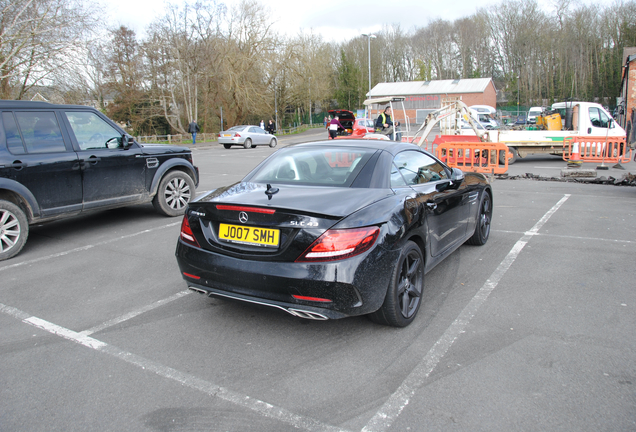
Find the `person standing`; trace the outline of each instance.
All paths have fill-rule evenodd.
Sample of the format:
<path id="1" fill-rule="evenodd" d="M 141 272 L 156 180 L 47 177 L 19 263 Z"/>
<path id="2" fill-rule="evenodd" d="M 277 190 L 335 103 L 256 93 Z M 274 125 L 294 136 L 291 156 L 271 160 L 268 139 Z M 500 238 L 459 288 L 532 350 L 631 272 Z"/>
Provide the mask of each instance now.
<path id="1" fill-rule="evenodd" d="M 376 132 L 392 137 L 394 130 L 394 125 L 391 116 L 392 111 L 390 106 L 385 108 L 385 110 L 380 114 L 376 120 L 375 124 Z"/>
<path id="2" fill-rule="evenodd" d="M 273 121 L 270 119 L 268 124 L 266 128 L 266 130 L 269 134 L 274 135 L 276 131 L 276 127 Z"/>
<path id="3" fill-rule="evenodd" d="M 196 136 L 200 129 L 198 125 L 195 120 L 192 120 L 188 128 L 188 132 L 192 134 L 192 138 L 193 144 L 196 144 Z"/>
<path id="4" fill-rule="evenodd" d="M 260 127 L 261 129 L 265 129 L 265 125 L 264 120 L 261 120 L 260 123 Z"/>
<path id="5" fill-rule="evenodd" d="M 340 122 L 338 116 L 334 116 L 334 118 L 330 121 L 329 128 L 329 136 L 331 139 L 335 139 L 335 138 L 338 134 L 338 130 L 340 129 L 344 130 L 344 128 Z"/>

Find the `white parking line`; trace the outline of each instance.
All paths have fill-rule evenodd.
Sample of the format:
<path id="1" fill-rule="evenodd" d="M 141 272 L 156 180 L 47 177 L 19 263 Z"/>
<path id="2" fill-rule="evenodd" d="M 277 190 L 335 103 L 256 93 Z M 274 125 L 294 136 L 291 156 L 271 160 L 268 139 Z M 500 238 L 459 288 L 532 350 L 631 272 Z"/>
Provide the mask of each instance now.
<path id="1" fill-rule="evenodd" d="M 134 237 L 151 232 L 179 225 L 182 223 L 181 218 L 179 221 L 158 227 L 145 230 L 132 234 L 122 236 L 94 244 L 84 246 L 50 255 L 18 263 L 0 267 L 0 271 L 2 271 L 47 260 L 62 256 L 65 256 L 73 253 L 85 251 L 96 247 L 112 243 L 121 240 Z"/>
<path id="2" fill-rule="evenodd" d="M 572 236 L 553 234 L 536 233 L 535 235 L 545 237 L 551 237 L 575 240 L 602 242 L 625 243 L 629 244 L 636 243 L 636 241 L 630 240 L 614 239 L 602 238 L 590 237 L 576 236 Z M 524 233 L 519 231 L 499 230 L 494 230 L 491 232 L 496 232 L 514 234 L 522 234 Z"/>
<path id="3" fill-rule="evenodd" d="M 567 194 L 560 200 L 528 231 L 517 242 L 497 268 L 452 324 L 448 328 L 423 359 L 407 377 L 400 386 L 389 398 L 376 414 L 371 419 L 363 429 L 363 431 L 386 431 L 407 405 L 417 390 L 421 387 L 443 357 L 467 326 L 518 256 L 526 244 L 561 206 L 571 195 Z"/>
<path id="4" fill-rule="evenodd" d="M 198 378 L 194 376 L 157 363 L 93 338 L 84 334 L 78 333 L 33 316 L 12 307 L 0 304 L 0 312 L 21 320 L 23 322 L 84 346 L 109 355 L 145 370 L 152 372 L 162 377 L 172 380 L 192 389 L 200 391 L 210 396 L 218 398 L 253 411 L 263 416 L 286 423 L 298 429 L 313 431 L 344 431 L 344 430 L 318 421 L 314 419 L 298 415 L 285 409 L 248 396 L 230 390 Z"/>
<path id="5" fill-rule="evenodd" d="M 192 291 L 188 290 L 184 290 L 169 297 L 145 306 L 141 308 L 105 322 L 99 325 L 83 331 L 78 334 L 82 335 L 90 335 L 120 323 L 124 322 L 144 313 L 157 308 L 191 293 Z"/>

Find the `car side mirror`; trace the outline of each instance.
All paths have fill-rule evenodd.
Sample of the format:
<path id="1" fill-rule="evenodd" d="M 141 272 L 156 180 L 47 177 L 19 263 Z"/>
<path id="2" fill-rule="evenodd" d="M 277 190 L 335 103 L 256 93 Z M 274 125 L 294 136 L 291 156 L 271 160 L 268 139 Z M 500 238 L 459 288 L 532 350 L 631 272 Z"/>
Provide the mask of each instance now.
<path id="1" fill-rule="evenodd" d="M 446 179 L 437 183 L 436 186 L 436 190 L 439 192 L 449 189 L 458 189 L 463 182 L 465 178 L 464 173 L 460 169 L 456 168 L 452 168 L 448 167 L 450 170 L 450 179 Z"/>
<path id="2" fill-rule="evenodd" d="M 122 139 L 123 147 L 126 150 L 130 148 L 133 144 L 134 142 L 134 138 L 131 136 L 127 135 L 123 135 Z"/>
<path id="3" fill-rule="evenodd" d="M 459 188 L 459 187 L 463 182 L 465 178 L 465 176 L 463 172 L 458 168 L 452 168 L 451 175 L 451 179 L 452 187 L 455 189 Z"/>

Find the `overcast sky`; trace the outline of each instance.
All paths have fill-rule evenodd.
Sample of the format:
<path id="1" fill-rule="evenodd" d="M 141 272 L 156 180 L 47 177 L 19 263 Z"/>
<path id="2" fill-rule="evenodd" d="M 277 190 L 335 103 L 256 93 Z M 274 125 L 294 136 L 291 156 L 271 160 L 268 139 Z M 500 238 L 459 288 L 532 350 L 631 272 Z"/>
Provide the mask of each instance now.
<path id="1" fill-rule="evenodd" d="M 404 0 L 330 1 L 276 0 L 264 0 L 259 2 L 267 8 L 278 32 L 293 36 L 302 31 L 307 32 L 311 29 L 316 34 L 321 34 L 326 42 L 349 40 L 363 33 L 375 32 L 381 30 L 383 25 L 399 24 L 404 31 L 408 32 L 417 27 L 424 27 L 430 21 L 440 18 L 450 21 L 469 16 L 476 12 L 478 8 L 484 8 L 505 0 Z M 122 24 L 135 30 L 141 36 L 145 28 L 155 17 L 163 15 L 166 8 L 162 0 L 101 0 L 111 15 L 109 21 L 113 27 Z M 229 6 L 238 3 L 238 0 L 221 1 Z M 539 0 L 540 4 L 550 4 L 550 0 Z"/>

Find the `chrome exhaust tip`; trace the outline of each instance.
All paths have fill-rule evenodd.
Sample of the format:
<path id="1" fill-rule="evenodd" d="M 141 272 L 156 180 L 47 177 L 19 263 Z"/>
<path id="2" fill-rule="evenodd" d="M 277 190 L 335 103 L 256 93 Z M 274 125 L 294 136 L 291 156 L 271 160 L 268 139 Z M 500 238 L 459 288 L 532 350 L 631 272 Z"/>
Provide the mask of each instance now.
<path id="1" fill-rule="evenodd" d="M 199 288 L 193 287 L 189 286 L 191 287 L 187 287 L 191 290 L 202 295 L 206 295 L 210 294 L 208 292 L 204 290 Z"/>
<path id="2" fill-rule="evenodd" d="M 314 320 L 327 320 L 329 319 L 325 316 L 321 314 L 314 312 L 304 310 L 289 308 L 287 312 L 297 317 Z"/>

